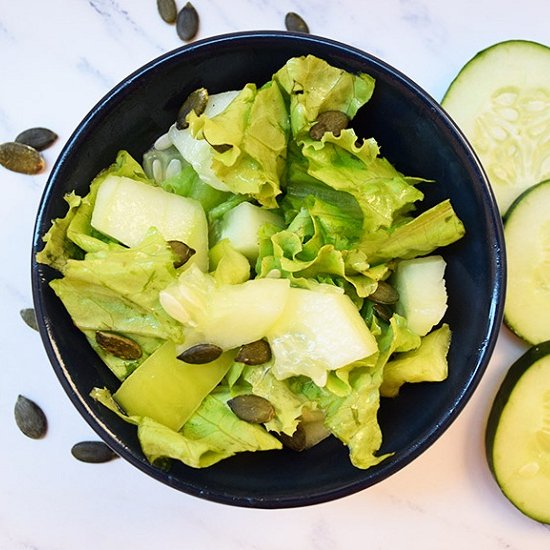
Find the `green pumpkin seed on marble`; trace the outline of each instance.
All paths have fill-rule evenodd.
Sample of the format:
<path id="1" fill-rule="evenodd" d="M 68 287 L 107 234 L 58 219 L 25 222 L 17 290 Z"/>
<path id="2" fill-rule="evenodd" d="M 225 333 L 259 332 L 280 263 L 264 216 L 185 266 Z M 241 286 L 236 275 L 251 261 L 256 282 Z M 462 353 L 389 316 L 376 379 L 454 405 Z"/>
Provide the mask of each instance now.
<path id="1" fill-rule="evenodd" d="M 208 100 L 208 92 L 206 88 L 202 87 L 192 92 L 186 99 L 179 110 L 176 119 L 176 127 L 180 130 L 187 128 L 189 125 L 186 119 L 188 114 L 193 110 L 198 117 L 202 114 L 206 108 Z"/>
<path id="2" fill-rule="evenodd" d="M 240 362 L 249 365 L 258 365 L 266 363 L 271 359 L 272 355 L 271 349 L 269 343 L 265 340 L 258 340 L 241 346 L 235 358 L 235 362 Z"/>
<path id="3" fill-rule="evenodd" d="M 58 136 L 56 133 L 46 128 L 40 127 L 36 127 L 25 130 L 16 137 L 15 142 L 21 143 L 29 146 L 38 151 L 41 151 L 49 147 L 57 140 Z"/>
<path id="4" fill-rule="evenodd" d="M 242 420 L 251 423 L 263 423 L 268 422 L 273 419 L 275 412 L 273 405 L 266 398 L 252 394 L 246 394 L 237 396 L 229 400 L 227 403 L 230 408 L 237 417 Z"/>
<path id="5" fill-rule="evenodd" d="M 35 310 L 32 308 L 25 308 L 20 310 L 20 315 L 23 320 L 26 324 L 28 326 L 32 329 L 38 331 L 38 325 Z"/>
<path id="6" fill-rule="evenodd" d="M 33 401 L 20 394 L 16 401 L 14 409 L 14 416 L 17 425 L 23 434 L 32 439 L 39 439 L 45 436 L 47 429 L 47 419 L 42 409 Z"/>
<path id="7" fill-rule="evenodd" d="M 142 349 L 140 345 L 132 339 L 111 331 L 96 331 L 95 338 L 98 345 L 106 352 L 119 358 L 126 360 L 138 360 L 142 355 Z"/>
<path id="8" fill-rule="evenodd" d="M 177 15 L 176 24 L 176 31 L 181 40 L 186 41 L 192 40 L 197 35 L 199 24 L 199 17 L 197 12 L 193 5 L 189 2 L 187 2 Z"/>
<path id="9" fill-rule="evenodd" d="M 205 364 L 213 361 L 220 357 L 223 352 L 221 348 L 213 344 L 206 343 L 204 344 L 198 344 L 187 349 L 178 356 L 179 359 L 187 363 L 196 364 Z"/>
<path id="10" fill-rule="evenodd" d="M 174 261 L 174 266 L 176 269 L 184 265 L 194 255 L 196 251 L 183 242 L 176 240 L 169 240 L 168 244 L 172 250 L 176 258 Z"/>
<path id="11" fill-rule="evenodd" d="M 294 12 L 288 12 L 285 17 L 285 26 L 288 31 L 295 32 L 309 33 L 309 28 L 307 24 L 302 17 L 298 14 Z"/>
<path id="12" fill-rule="evenodd" d="M 398 302 L 399 298 L 399 294 L 397 290 L 388 283 L 384 281 L 379 281 L 376 290 L 367 297 L 370 301 L 380 304 L 394 304 Z"/>
<path id="13" fill-rule="evenodd" d="M 103 463 L 108 462 L 118 457 L 118 455 L 107 445 L 103 442 L 99 441 L 83 441 L 75 444 L 71 449 L 71 453 L 77 460 L 88 463 Z"/>
<path id="14" fill-rule="evenodd" d="M 163 20 L 167 23 L 175 23 L 177 16 L 177 8 L 175 0 L 157 0 L 157 8 L 160 15 Z"/>
<path id="15" fill-rule="evenodd" d="M 341 111 L 331 110 L 319 114 L 315 124 L 310 129 L 309 133 L 311 138 L 317 141 L 321 140 L 323 136 L 326 132 L 331 132 L 337 137 L 339 136 L 341 131 L 347 128 L 349 123 L 349 119 L 347 115 Z"/>
<path id="16" fill-rule="evenodd" d="M 39 152 L 34 148 L 22 143 L 14 142 L 7 142 L 0 145 L 0 165 L 12 171 L 29 175 L 34 175 L 39 173 L 45 168 L 45 161 Z"/>

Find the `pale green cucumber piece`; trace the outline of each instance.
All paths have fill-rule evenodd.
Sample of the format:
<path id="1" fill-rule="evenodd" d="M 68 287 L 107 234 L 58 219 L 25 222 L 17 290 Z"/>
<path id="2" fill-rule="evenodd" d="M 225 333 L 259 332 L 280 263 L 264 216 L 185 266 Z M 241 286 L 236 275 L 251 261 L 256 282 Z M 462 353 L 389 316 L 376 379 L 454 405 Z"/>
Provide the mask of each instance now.
<path id="1" fill-rule="evenodd" d="M 445 260 L 440 255 L 433 255 L 424 257 L 400 261 L 395 272 L 393 283 L 399 294 L 399 300 L 396 306 L 397 312 L 406 318 L 408 327 L 418 335 L 424 336 L 437 324 L 442 320 L 447 308 L 447 295 L 444 274 L 446 266 Z"/>
<path id="2" fill-rule="evenodd" d="M 507 373 L 497 393 L 487 422 L 486 437 L 486 453 L 491 472 L 503 493 L 520 511 L 539 522 L 550 523 L 550 341 L 531 348 L 513 364 Z"/>
<path id="3" fill-rule="evenodd" d="M 550 339 L 550 179 L 525 191 L 511 206 L 505 218 L 504 232 L 507 252 L 507 286 L 504 311 L 504 323 L 522 339 L 531 344 L 536 344 Z"/>
<path id="4" fill-rule="evenodd" d="M 198 201 L 170 193 L 160 188 L 125 177 L 111 176 L 104 180 L 98 190 L 91 222 L 93 228 L 130 247 L 138 245 L 152 227 L 156 228 L 166 240 L 180 240 L 196 251 L 189 262 L 195 263 L 205 271 L 208 266 L 208 227 L 204 210 Z"/>
<path id="5" fill-rule="evenodd" d="M 326 289 L 313 290 L 297 288 L 290 288 L 286 305 L 279 319 L 266 335 L 271 347 L 274 360 L 272 371 L 279 380 L 292 376 L 303 375 L 310 377 L 318 386 L 326 385 L 328 370 L 334 370 L 367 357 L 378 351 L 377 343 L 354 304 L 348 296 L 327 285 Z"/>
<path id="6" fill-rule="evenodd" d="M 159 298 L 162 306 L 167 313 L 186 326 L 185 347 L 201 343 L 215 344 L 226 351 L 263 338 L 283 313 L 290 289 L 289 279 L 253 279 L 240 284 L 218 284 L 214 276 L 202 273 L 196 266 L 192 266 L 182 273 L 177 283 L 160 292 Z"/>
<path id="7" fill-rule="evenodd" d="M 198 407 L 202 401 L 219 383 L 233 363 L 234 354 L 228 352 L 222 355 L 216 360 L 206 364 L 190 364 L 177 359 L 174 342 L 167 341 L 138 367 L 121 385 L 113 397 L 129 416 L 148 417 L 174 430 L 178 431 Z"/>
<path id="8" fill-rule="evenodd" d="M 514 200 L 526 189 L 550 177 L 550 47 L 534 42 L 521 40 L 512 40 L 496 44 L 480 52 L 463 67 L 448 89 L 441 103 L 465 134 L 479 157 L 491 183 L 501 214 L 505 213 Z"/>
<path id="9" fill-rule="evenodd" d="M 282 217 L 271 211 L 252 204 L 248 202 L 242 202 L 225 214 L 221 222 L 220 235 L 220 240 L 225 239 L 229 240 L 234 249 L 246 256 L 251 262 L 255 262 L 259 253 L 259 232 L 261 227 L 267 224 L 277 225 L 282 228 L 283 222 Z"/>

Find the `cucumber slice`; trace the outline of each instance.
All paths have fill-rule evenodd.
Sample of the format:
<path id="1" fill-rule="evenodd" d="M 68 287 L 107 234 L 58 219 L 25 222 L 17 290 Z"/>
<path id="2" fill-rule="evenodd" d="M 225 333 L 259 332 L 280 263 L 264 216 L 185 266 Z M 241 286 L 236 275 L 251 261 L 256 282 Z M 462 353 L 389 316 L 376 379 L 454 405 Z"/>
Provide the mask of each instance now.
<path id="1" fill-rule="evenodd" d="M 486 170 L 500 210 L 502 215 L 521 192 L 540 181 L 550 178 L 550 48 L 534 42 L 519 40 L 512 40 L 496 44 L 480 52 L 464 66 L 448 89 L 441 102 L 442 106 L 453 118 L 468 138 Z"/>
<path id="2" fill-rule="evenodd" d="M 530 349 L 512 365 L 505 377 L 497 393 L 487 422 L 486 437 L 486 451 L 488 463 L 495 480 L 506 497 L 524 514 L 540 522 L 550 523 L 550 342 L 545 342 Z"/>
<path id="3" fill-rule="evenodd" d="M 536 344 L 550 339 L 550 179 L 526 190 L 513 204 L 504 219 L 504 230 L 507 253 L 507 262 L 508 280 L 504 312 L 504 323 L 518 336 L 530 344 Z"/>

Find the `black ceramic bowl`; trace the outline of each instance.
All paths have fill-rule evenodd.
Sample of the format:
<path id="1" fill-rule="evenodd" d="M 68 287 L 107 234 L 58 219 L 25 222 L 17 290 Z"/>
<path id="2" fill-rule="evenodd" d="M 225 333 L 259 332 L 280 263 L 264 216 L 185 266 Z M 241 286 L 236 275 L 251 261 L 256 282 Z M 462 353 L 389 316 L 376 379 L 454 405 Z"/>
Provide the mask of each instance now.
<path id="1" fill-rule="evenodd" d="M 367 72 L 376 79 L 375 94 L 353 123 L 360 135 L 377 137 L 384 155 L 403 172 L 438 181 L 428 187 L 424 208 L 449 197 L 468 231 L 465 238 L 445 250 L 449 304 L 446 320 L 453 329 L 453 340 L 449 355 L 450 373 L 444 383 L 410 385 L 395 399 L 383 399 L 379 416 L 384 438 L 381 452 L 394 452 L 393 456 L 367 471 L 354 468 L 348 458 L 347 448 L 331 437 L 307 452 L 282 451 L 241 454 L 207 469 L 197 470 L 176 463 L 168 473 L 150 465 L 141 452 L 134 428 L 88 397 L 93 386 L 116 388 L 118 384 L 73 325 L 64 308 L 47 284 L 57 273 L 33 261 L 32 274 L 35 306 L 44 344 L 59 380 L 78 411 L 104 441 L 125 459 L 149 475 L 174 488 L 207 499 L 240 506 L 271 508 L 299 506 L 327 501 L 365 489 L 401 469 L 431 445 L 456 418 L 480 381 L 493 349 L 501 323 L 504 283 L 504 252 L 500 218 L 481 166 L 465 139 L 435 101 L 400 72 L 362 51 L 319 37 L 278 32 L 252 32 L 215 37 L 172 51 L 146 65 L 119 84 L 85 117 L 67 143 L 53 169 L 40 204 L 34 236 L 33 255 L 42 248 L 41 238 L 54 218 L 65 215 L 64 193 L 74 190 L 83 196 L 95 174 L 113 162 L 118 149 L 126 149 L 137 158 L 170 126 L 183 99 L 194 89 L 204 86 L 212 93 L 239 88 L 248 82 L 263 83 L 291 57 L 311 53 L 347 70 Z"/>

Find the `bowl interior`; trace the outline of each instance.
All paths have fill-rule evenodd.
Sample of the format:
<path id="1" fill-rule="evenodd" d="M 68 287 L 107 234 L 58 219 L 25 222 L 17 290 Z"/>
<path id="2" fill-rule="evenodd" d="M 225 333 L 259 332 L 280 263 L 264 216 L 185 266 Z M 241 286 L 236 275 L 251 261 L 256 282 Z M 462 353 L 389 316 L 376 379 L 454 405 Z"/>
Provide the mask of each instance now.
<path id="1" fill-rule="evenodd" d="M 353 122 L 360 136 L 377 138 L 383 154 L 402 172 L 437 181 L 424 187 L 427 194 L 423 208 L 449 197 L 467 229 L 467 236 L 443 252 L 448 264 L 446 275 L 449 303 L 446 319 L 454 333 L 449 355 L 450 373 L 445 383 L 408 385 L 396 399 L 383 399 L 379 415 L 384 441 L 381 451 L 395 453 L 391 458 L 366 471 L 351 467 L 345 447 L 332 438 L 304 453 L 282 451 L 239 455 L 205 470 L 195 470 L 177 463 L 167 472 L 148 464 L 141 452 L 134 427 L 127 424 L 88 397 L 93 386 L 117 387 L 117 383 L 72 324 L 68 314 L 48 286 L 48 280 L 59 275 L 33 261 L 33 291 L 44 344 L 57 375 L 74 404 L 96 432 L 123 457 L 152 476 L 173 487 L 204 498 L 237 505 L 273 508 L 311 504 L 343 496 L 374 484 L 404 466 L 435 441 L 459 413 L 479 381 L 495 343 L 502 315 L 503 275 L 503 244 L 500 220 L 481 168 L 466 141 L 434 101 L 407 78 L 377 59 L 355 49 L 318 37 L 265 31 L 215 37 L 169 53 L 145 66 L 122 82 L 90 112 L 67 143 L 52 172 L 40 206 L 34 235 L 33 254 L 42 247 L 41 238 L 54 218 L 65 215 L 64 193 L 74 190 L 83 196 L 96 173 L 113 162 L 118 149 L 127 149 L 138 161 L 152 142 L 170 126 L 183 99 L 194 89 L 204 86 L 212 93 L 239 88 L 248 82 L 263 83 L 291 57 L 311 53 L 347 70 L 369 72 L 376 80 L 375 94 Z"/>

